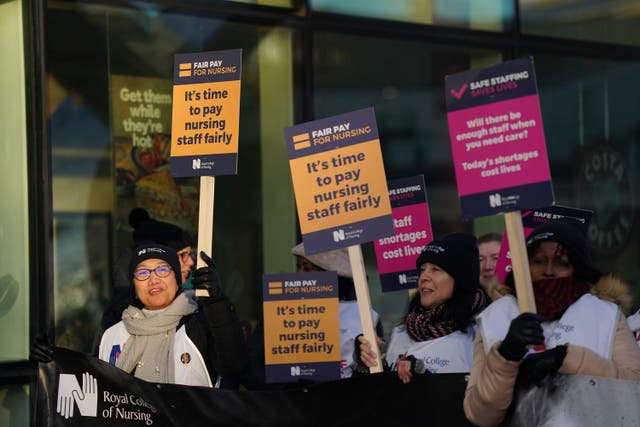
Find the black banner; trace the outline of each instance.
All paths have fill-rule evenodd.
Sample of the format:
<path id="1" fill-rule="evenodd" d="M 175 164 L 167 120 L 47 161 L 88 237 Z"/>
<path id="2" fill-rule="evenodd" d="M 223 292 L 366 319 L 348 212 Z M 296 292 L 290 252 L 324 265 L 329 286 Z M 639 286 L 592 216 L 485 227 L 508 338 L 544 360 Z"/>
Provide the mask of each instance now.
<path id="1" fill-rule="evenodd" d="M 204 426 L 297 426 L 355 426 L 370 423 L 395 425 L 470 426 L 464 415 L 462 405 L 466 385 L 465 374 L 418 375 L 408 384 L 403 384 L 394 372 L 367 375 L 292 389 L 260 391 L 235 391 L 186 386 L 149 383 L 138 379 L 98 359 L 74 351 L 56 348 L 53 362 L 40 365 L 36 414 L 38 426 Z"/>

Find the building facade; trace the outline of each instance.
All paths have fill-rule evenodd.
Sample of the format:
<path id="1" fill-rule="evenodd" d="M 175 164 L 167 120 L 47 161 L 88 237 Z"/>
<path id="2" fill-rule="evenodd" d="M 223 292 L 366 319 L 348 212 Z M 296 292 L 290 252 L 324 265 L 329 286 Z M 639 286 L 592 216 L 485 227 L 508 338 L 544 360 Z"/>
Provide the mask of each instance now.
<path id="1" fill-rule="evenodd" d="M 434 235 L 455 231 L 484 232 L 505 230 L 501 215 L 465 222 L 461 218 L 446 118 L 444 76 L 525 56 L 534 60 L 556 204 L 594 211 L 589 237 L 599 269 L 618 273 L 631 285 L 634 296 L 640 297 L 640 225 L 638 221 L 640 173 L 640 3 L 632 0 L 579 0 L 557 3 L 540 0 L 321 0 L 63 1 L 7 0 L 0 2 L 1 53 L 0 164 L 3 207 L 0 222 L 0 425 L 21 426 L 30 424 L 29 401 L 37 370 L 28 362 L 29 344 L 37 332 L 49 331 L 58 345 L 87 353 L 91 348 L 104 305 L 110 296 L 114 260 L 132 242 L 128 214 L 134 207 L 145 207 L 154 218 L 178 224 L 197 236 L 198 179 L 172 179 L 167 173 L 174 54 L 240 48 L 243 56 L 238 174 L 215 179 L 213 251 L 225 292 L 235 303 L 248 331 L 261 317 L 261 274 L 295 271 L 291 250 L 300 237 L 283 129 L 294 124 L 374 106 L 387 179 L 424 174 Z M 364 244 L 363 249 L 373 307 L 380 311 L 387 334 L 402 318 L 407 300 L 406 292 L 381 293 L 372 244 Z"/>

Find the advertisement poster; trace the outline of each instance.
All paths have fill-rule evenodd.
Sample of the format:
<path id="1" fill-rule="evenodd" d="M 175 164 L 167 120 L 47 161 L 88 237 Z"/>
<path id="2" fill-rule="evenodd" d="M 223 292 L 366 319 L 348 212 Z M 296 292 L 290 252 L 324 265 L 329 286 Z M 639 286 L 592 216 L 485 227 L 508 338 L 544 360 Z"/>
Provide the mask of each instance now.
<path id="1" fill-rule="evenodd" d="M 541 224 L 551 220 L 566 217 L 577 219 L 583 224 L 586 233 L 592 218 L 593 211 L 561 206 L 556 205 L 532 210 L 523 211 L 521 214 L 525 240 L 534 229 Z M 511 270 L 511 260 L 507 235 L 504 234 L 498 257 L 496 264 L 495 273 L 500 283 L 503 283 L 507 275 Z"/>
<path id="2" fill-rule="evenodd" d="M 373 108 L 368 108 L 297 125 L 284 129 L 301 231 L 306 253 L 311 254 L 356 245 L 394 234 L 390 203 L 375 115 Z"/>
<path id="3" fill-rule="evenodd" d="M 280 382 L 296 382 L 302 380 L 334 380 L 340 378 L 340 345 L 339 322 L 338 283 L 337 272 L 317 272 L 263 275 L 263 302 L 265 354 L 265 375 L 267 383 Z"/>
<path id="4" fill-rule="evenodd" d="M 416 268 L 416 260 L 423 247 L 433 240 L 433 236 L 425 183 L 423 174 L 411 177 L 389 180 L 388 184 L 395 235 L 374 240 L 374 246 L 381 285 L 383 292 L 415 288 L 417 287 L 419 274 Z"/>
<path id="5" fill-rule="evenodd" d="M 495 66 L 458 73 L 446 77 L 446 98 L 450 139 L 462 215 L 465 220 L 507 212 L 553 205 L 553 192 L 533 63 L 529 57 L 505 62 Z"/>
<path id="6" fill-rule="evenodd" d="M 175 177 L 232 175 L 237 173 L 241 77 L 241 65 L 242 49 L 179 54 L 174 57 L 173 107 L 171 149 L 171 175 Z"/>
<path id="7" fill-rule="evenodd" d="M 129 213 L 135 207 L 144 207 L 154 219 L 173 223 L 187 230 L 193 230 L 197 220 L 198 194 L 198 182 L 191 179 L 174 180 L 171 176 L 169 169 L 171 142 L 171 119 L 172 97 L 171 80 L 120 75 L 111 75 L 111 105 L 114 154 L 116 173 L 117 210 L 116 219 L 116 231 L 126 231 L 126 239 L 130 239 L 130 229 L 126 226 Z"/>

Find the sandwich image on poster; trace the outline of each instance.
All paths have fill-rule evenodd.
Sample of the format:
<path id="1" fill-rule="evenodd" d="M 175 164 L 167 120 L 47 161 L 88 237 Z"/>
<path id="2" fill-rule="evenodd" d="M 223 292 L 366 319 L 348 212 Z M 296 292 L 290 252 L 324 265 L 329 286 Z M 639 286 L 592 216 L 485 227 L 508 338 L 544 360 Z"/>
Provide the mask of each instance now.
<path id="1" fill-rule="evenodd" d="M 382 237 L 393 235 L 394 231 L 387 185 L 375 116 L 373 107 L 296 125 L 285 129 L 286 142 L 301 231 L 306 253 L 311 254 L 361 244 Z"/>
<path id="2" fill-rule="evenodd" d="M 326 381 L 339 379 L 341 358 L 340 347 L 338 287 L 338 277 L 336 271 L 263 275 L 263 300 L 265 367 L 266 383 L 281 382 L 297 382 L 302 380 Z"/>
<path id="3" fill-rule="evenodd" d="M 241 49 L 179 54 L 174 55 L 174 74 L 171 154 L 171 177 L 232 175 L 237 173 L 239 128 L 241 68 Z"/>

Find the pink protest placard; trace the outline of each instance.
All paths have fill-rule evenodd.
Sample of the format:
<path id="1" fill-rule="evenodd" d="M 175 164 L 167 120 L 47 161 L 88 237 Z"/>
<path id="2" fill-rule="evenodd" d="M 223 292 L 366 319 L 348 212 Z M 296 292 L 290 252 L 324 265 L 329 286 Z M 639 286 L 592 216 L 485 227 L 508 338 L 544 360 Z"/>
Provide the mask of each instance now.
<path id="1" fill-rule="evenodd" d="M 388 181 L 389 192 L 395 235 L 374 240 L 374 247 L 382 290 L 384 292 L 406 289 L 417 288 L 418 274 L 415 262 L 423 247 L 433 240 L 433 236 L 427 199 L 425 183 L 423 174 L 411 177 L 396 179 Z"/>
<path id="2" fill-rule="evenodd" d="M 492 67 L 468 71 L 447 76 L 446 83 L 446 94 L 450 139 L 462 214 L 465 219 L 549 205 L 553 205 L 553 195 L 541 114 L 532 60 L 525 58 L 506 62 Z"/>

